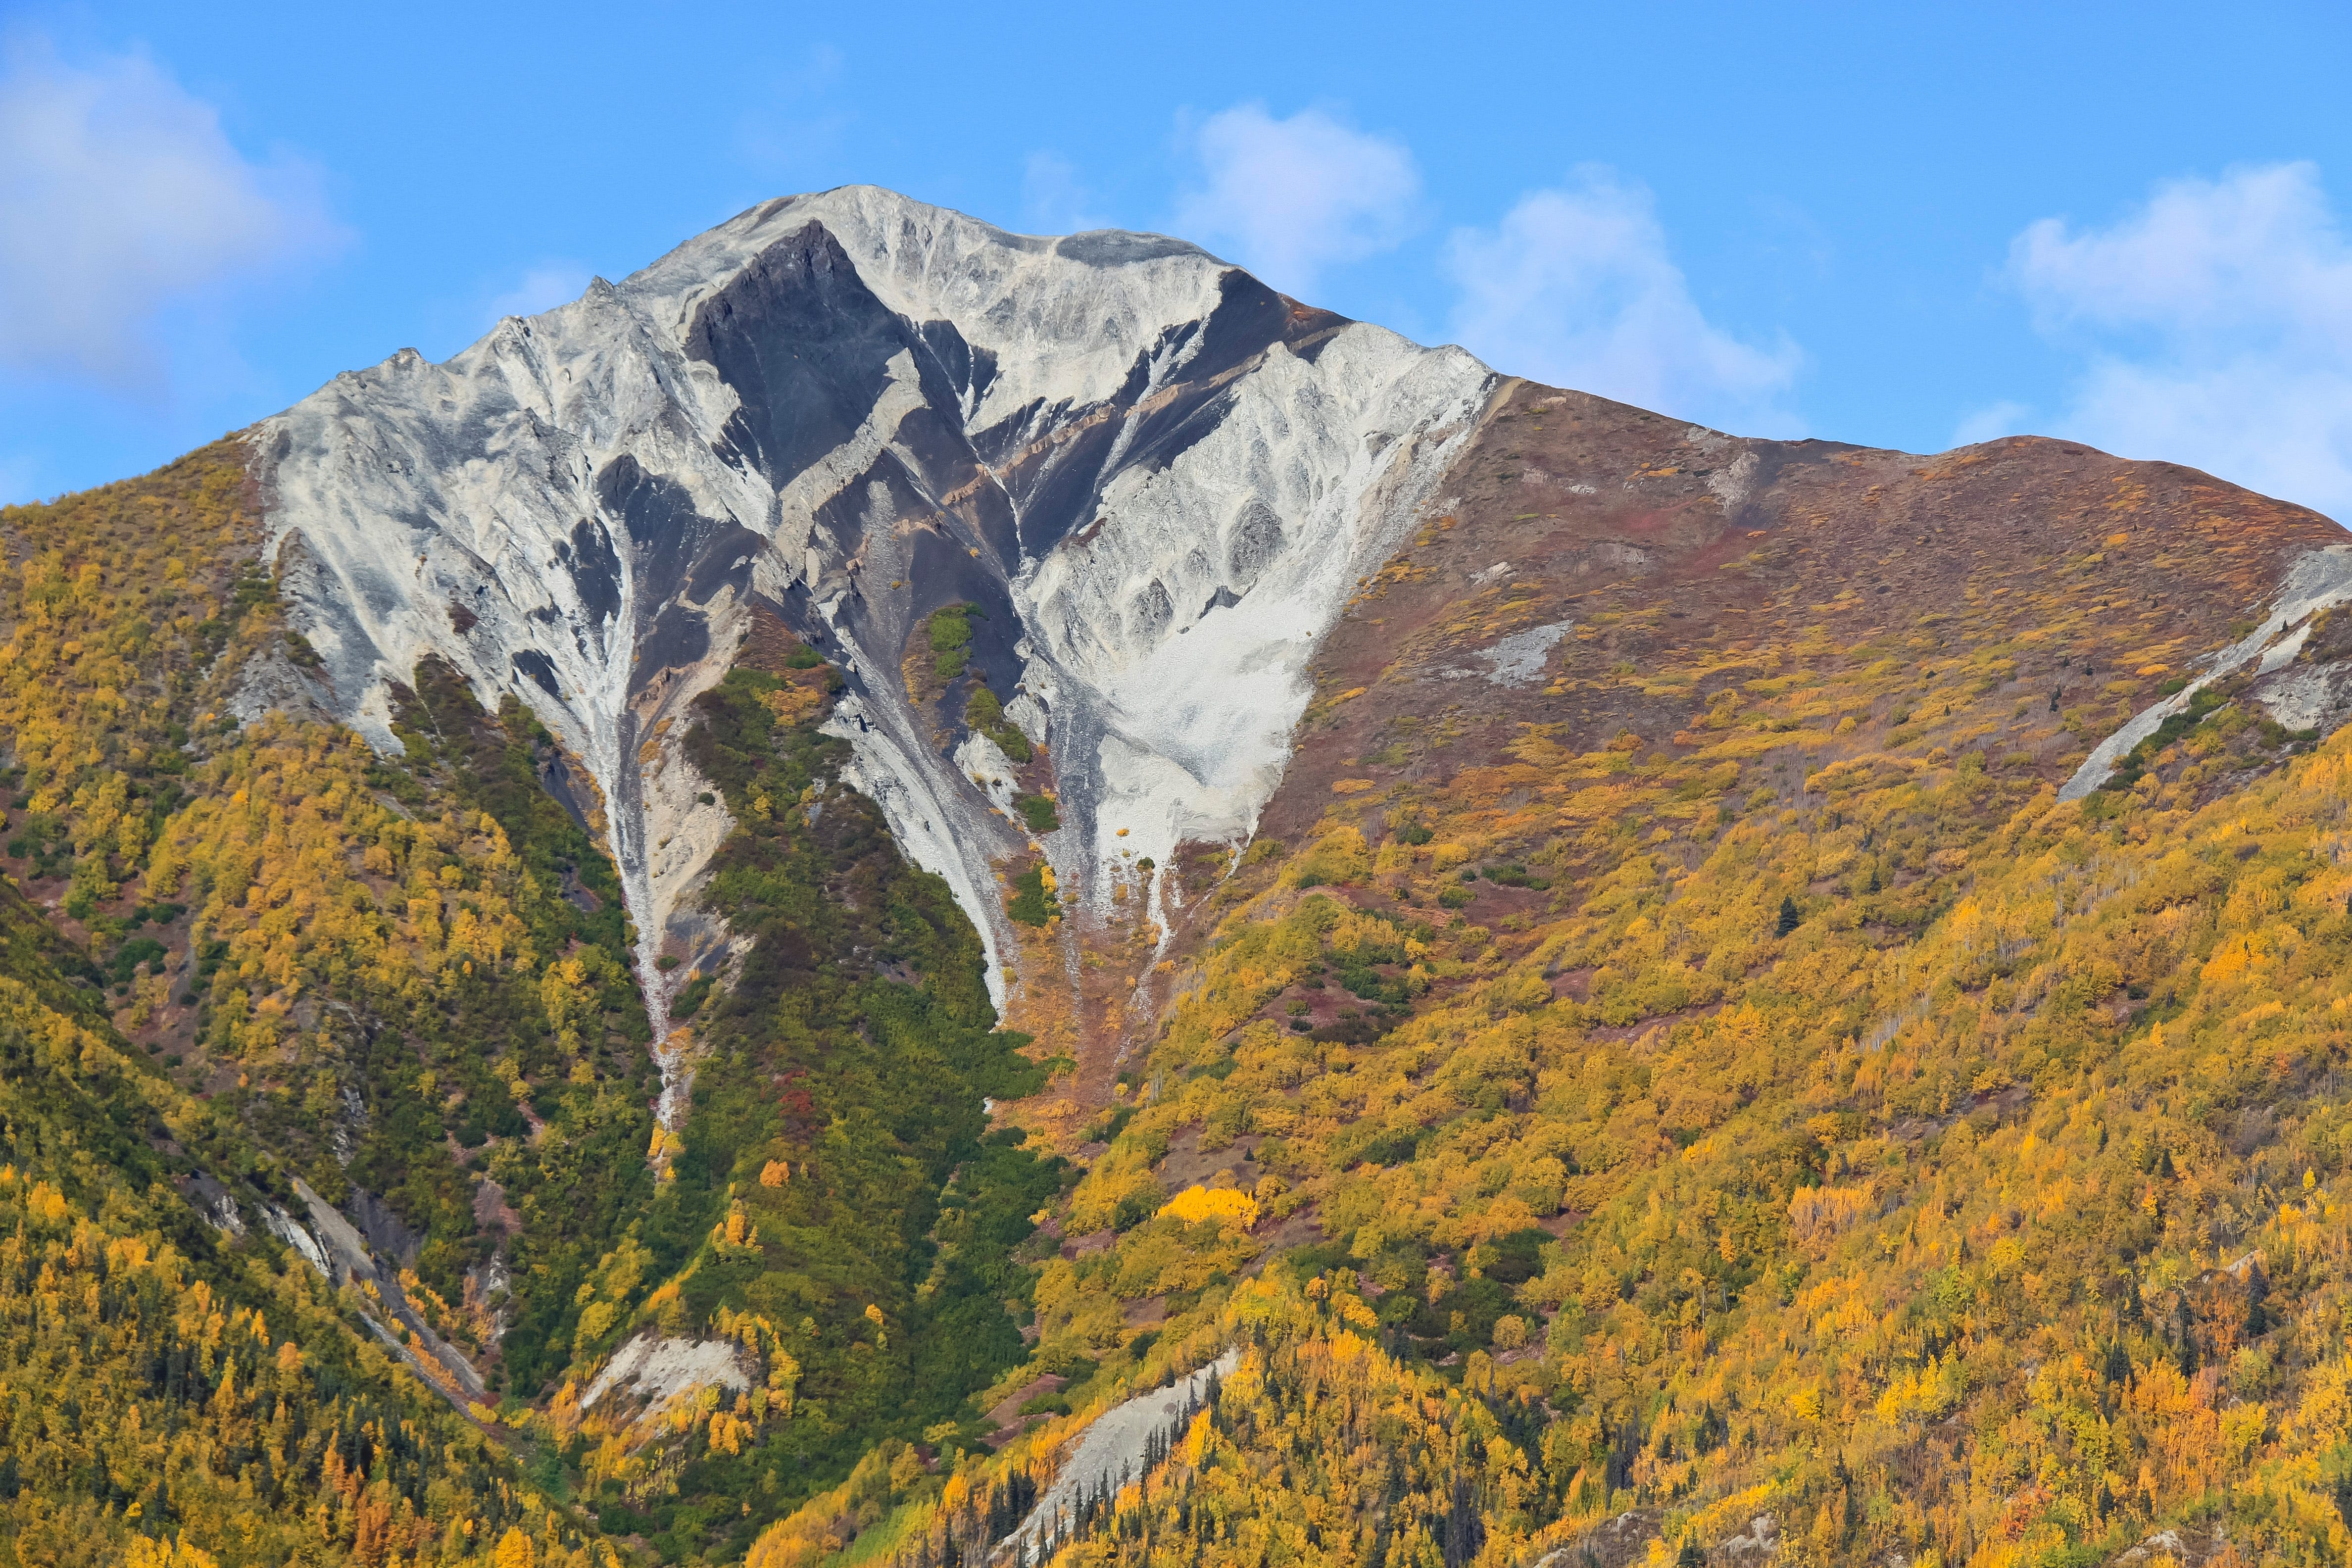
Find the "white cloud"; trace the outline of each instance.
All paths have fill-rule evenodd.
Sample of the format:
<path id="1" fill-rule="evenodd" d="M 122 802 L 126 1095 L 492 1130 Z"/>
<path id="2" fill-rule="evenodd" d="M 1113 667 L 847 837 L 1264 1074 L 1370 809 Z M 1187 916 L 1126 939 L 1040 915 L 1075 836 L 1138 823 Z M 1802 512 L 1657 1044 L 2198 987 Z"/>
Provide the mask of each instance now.
<path id="1" fill-rule="evenodd" d="M 295 163 L 254 164 L 229 142 L 212 107 L 187 93 L 153 62 L 135 54 L 72 66 L 35 40 L 11 47 L 0 63 L 0 367 L 85 378 L 120 388 L 153 376 L 160 352 L 152 337 L 157 312 L 334 247 L 343 237 L 327 215 L 312 173 Z"/>
<path id="2" fill-rule="evenodd" d="M 532 316 L 581 297 L 593 275 L 585 265 L 570 260 L 553 259 L 541 262 L 528 268 L 512 287 L 494 296 L 488 303 L 491 322 L 508 316 Z"/>
<path id="3" fill-rule="evenodd" d="M 2182 461 L 2237 483 L 2352 519 L 2352 256 L 2312 163 L 2297 163 L 2232 170 L 2218 180 L 2183 179 L 2159 184 L 2145 205 L 2107 228 L 2077 231 L 2055 217 L 2033 223 L 2012 242 L 2009 269 L 2044 332 L 2084 356 L 2060 432 L 2126 457 Z"/>
<path id="4" fill-rule="evenodd" d="M 1769 348 L 1744 342 L 1706 321 L 1673 260 L 1648 191 L 1587 165 L 1562 186 L 1526 194 L 1494 229 L 1458 228 L 1449 242 L 1446 267 L 1461 293 L 1451 321 L 1458 342 L 1498 369 L 1723 427 L 1774 435 L 1798 434 L 1798 423 L 1782 404 L 1802 358 L 1786 339 Z"/>
<path id="5" fill-rule="evenodd" d="M 1363 258 L 1398 244 L 1411 229 L 1420 200 L 1421 180 L 1409 150 L 1395 141 L 1356 131 L 1322 110 L 1308 109 L 1279 121 L 1254 102 L 1229 109 L 1202 121 L 1190 140 L 1202 181 L 1180 197 L 1172 231 L 1229 256 L 1275 288 L 1299 299 L 1312 295 L 1325 268 Z"/>

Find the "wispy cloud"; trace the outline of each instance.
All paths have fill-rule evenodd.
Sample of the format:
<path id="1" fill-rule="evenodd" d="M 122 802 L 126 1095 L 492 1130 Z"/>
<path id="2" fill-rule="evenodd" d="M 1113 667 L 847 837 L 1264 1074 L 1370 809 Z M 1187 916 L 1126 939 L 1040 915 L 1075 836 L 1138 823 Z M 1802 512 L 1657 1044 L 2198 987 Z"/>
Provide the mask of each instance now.
<path id="1" fill-rule="evenodd" d="M 1528 192 L 1493 229 L 1458 228 L 1448 244 L 1446 266 L 1460 292 L 1451 324 L 1462 344 L 1501 370 L 1726 427 L 1759 434 L 1795 435 L 1801 426 L 1784 403 L 1802 357 L 1785 337 L 1767 346 L 1743 341 L 1706 320 L 1674 260 L 1648 190 L 1598 166 L 1585 166 L 1560 186 Z"/>
<path id="2" fill-rule="evenodd" d="M 0 57 L 0 367 L 93 382 L 117 390 L 154 389 L 163 355 L 155 331 L 160 311 L 205 299 L 332 250 L 347 237 L 329 215 L 314 172 L 295 161 L 252 162 L 230 143 L 212 107 L 188 93 L 154 62 L 136 53 L 71 64 L 39 39 L 19 39 Z"/>
<path id="3" fill-rule="evenodd" d="M 1215 249 L 1294 298 L 1311 298 L 1327 269 L 1391 248 L 1411 231 L 1420 204 L 1421 180 L 1410 151 L 1397 141 L 1355 130 L 1328 111 L 1311 108 L 1277 120 L 1260 103 L 1227 109 L 1201 121 L 1186 140 L 1198 176 L 1178 199 L 1172 231 Z"/>
<path id="4" fill-rule="evenodd" d="M 2053 216 L 2031 225 L 2012 242 L 2008 268 L 2042 331 L 2083 356 L 2068 405 L 2056 423 L 2061 433 L 2128 457 L 2181 461 L 2252 488 L 2352 519 L 2352 254 L 2314 164 L 2296 163 L 2233 169 L 2218 179 L 2185 178 L 2160 184 L 2145 204 L 2109 226 L 2078 229 Z"/>

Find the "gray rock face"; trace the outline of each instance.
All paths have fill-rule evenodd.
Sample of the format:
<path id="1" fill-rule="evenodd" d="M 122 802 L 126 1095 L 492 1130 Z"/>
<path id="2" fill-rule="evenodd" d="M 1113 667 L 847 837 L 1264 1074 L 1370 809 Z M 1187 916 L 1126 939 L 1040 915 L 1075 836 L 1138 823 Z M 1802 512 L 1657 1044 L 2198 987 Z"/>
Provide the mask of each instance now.
<path id="1" fill-rule="evenodd" d="M 2056 796 L 2061 802 L 2083 799 L 2105 783 L 2133 749 L 2158 731 L 2168 718 L 2188 710 L 2199 690 L 2251 665 L 2257 677 L 2252 695 L 2278 721 L 2291 729 L 2317 728 L 2331 733 L 2352 710 L 2352 673 L 2336 665 L 2307 669 L 2295 662 L 2312 634 L 2314 616 L 2352 600 L 2352 546 L 2336 545 L 2304 552 L 2288 569 L 2262 623 L 2242 639 L 2209 658 L 2206 669 L 2178 692 L 2137 712 L 2124 726 L 2097 743 Z"/>
<path id="2" fill-rule="evenodd" d="M 409 352 L 336 380 L 266 426 L 273 533 L 295 622 L 322 657 L 339 716 L 391 750 L 389 689 L 429 653 L 449 660 L 487 704 L 519 695 L 593 775 L 640 939 L 640 972 L 666 1037 L 659 941 L 729 826 L 680 752 L 688 702 L 722 675 L 762 604 L 844 668 L 850 686 L 833 723 L 855 748 L 854 782 L 879 802 L 910 858 L 944 877 L 985 937 L 1000 1003 L 1003 916 L 991 866 L 1028 837 L 958 762 L 961 715 L 914 710 L 898 672 L 902 649 L 932 609 L 962 600 L 981 606 L 972 653 L 1055 757 L 1065 826 L 1045 846 L 1066 886 L 1102 897 L 1101 863 L 1122 851 L 1160 859 L 1183 838 L 1243 839 L 1277 780 L 1308 690 L 1307 660 L 1349 594 L 1421 512 L 1484 408 L 1496 377 L 1472 358 L 1299 306 L 1190 245 L 1150 235 L 1024 237 L 866 186 L 760 205 L 625 279 L 533 319 L 510 319 L 444 364 Z"/>

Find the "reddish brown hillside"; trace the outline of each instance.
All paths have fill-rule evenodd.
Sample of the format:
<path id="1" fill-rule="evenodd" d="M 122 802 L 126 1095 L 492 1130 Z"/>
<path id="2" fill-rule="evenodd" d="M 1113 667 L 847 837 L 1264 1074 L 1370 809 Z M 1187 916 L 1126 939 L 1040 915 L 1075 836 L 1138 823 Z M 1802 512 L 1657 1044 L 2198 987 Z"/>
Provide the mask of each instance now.
<path id="1" fill-rule="evenodd" d="M 1649 841 L 1706 837 L 1699 803 L 1821 809 L 1804 783 L 1841 763 L 1934 768 L 1974 749 L 2014 787 L 2063 783 L 2093 746 L 2252 625 L 2296 558 L 2346 538 L 2329 520 L 2171 464 L 2127 462 L 2074 444 L 2022 437 L 1929 458 L 1837 445 L 1734 438 L 1582 394 L 1510 384 L 1424 525 L 1354 600 L 1326 642 L 1292 767 L 1261 820 L 1260 837 L 1297 847 L 1335 816 L 1358 821 L 1374 850 L 1402 824 L 1438 822 L 1488 859 L 1549 846 L 1535 889 L 1478 882 L 1467 918 L 1490 924 L 1560 900 L 1622 857 L 1627 832 Z M 1378 877 L 1352 895 L 1373 904 L 1428 904 L 1427 868 Z M 1195 906 L 1188 941 L 1275 873 L 1267 858 Z M 1619 753 L 1625 791 L 1570 790 L 1566 766 Z M 2267 752 L 2237 757 L 2217 784 L 2276 761 L 2293 743 L 2273 738 Z M 1580 852 L 1559 847 L 1561 828 L 1582 834 Z"/>
<path id="2" fill-rule="evenodd" d="M 1630 732 L 1648 748 L 1687 751 L 1731 691 L 1742 710 L 1756 705 L 1753 685 L 1806 672 L 1837 678 L 1843 697 L 1866 675 L 1874 700 L 1844 709 L 1858 725 L 1839 752 L 1882 746 L 1888 713 L 1909 708 L 1916 749 L 1996 744 L 2055 781 L 2089 742 L 2157 696 L 2165 679 L 2232 639 L 2302 552 L 2346 541 L 2331 521 L 2172 464 L 2127 462 L 2074 444 L 2022 437 L 1928 458 L 1811 441 L 1790 443 L 1729 438 L 1602 399 L 1519 384 L 1458 468 L 1449 505 L 1368 587 L 1332 632 L 1320 664 L 1318 702 L 1262 831 L 1283 837 L 1316 821 L 1345 777 L 1435 784 L 1498 757 L 1527 724 L 1555 726 L 1559 745 L 1588 752 Z M 1481 653 L 1513 631 L 1572 621 L 1532 682 L 1507 685 Z M 1997 647 L 2011 668 L 1998 689 L 1955 703 L 1943 676 L 1970 655 Z"/>

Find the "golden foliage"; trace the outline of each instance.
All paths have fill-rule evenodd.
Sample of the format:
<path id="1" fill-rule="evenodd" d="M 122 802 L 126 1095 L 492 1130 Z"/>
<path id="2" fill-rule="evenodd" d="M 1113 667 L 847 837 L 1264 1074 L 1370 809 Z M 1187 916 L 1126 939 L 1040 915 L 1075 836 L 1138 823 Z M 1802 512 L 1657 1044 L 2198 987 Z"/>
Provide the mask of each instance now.
<path id="1" fill-rule="evenodd" d="M 370 1343 L 351 1339 L 322 1281 L 299 1265 L 277 1275 L 257 1266 L 239 1281 L 253 1305 L 225 1293 L 155 1230 L 135 1228 L 137 1204 L 118 1194 L 96 1218 L 47 1181 L 9 1166 L 0 1175 L 0 1549 L 11 1561 L 144 1563 L 164 1568 L 300 1561 L 378 1568 L 394 1559 L 475 1565 L 490 1558 L 468 1550 L 467 1531 L 505 1519 L 543 1530 L 548 1568 L 587 1568 L 608 1561 L 509 1482 L 493 1479 L 484 1442 Z M 410 1468 L 398 1486 L 384 1479 L 387 1463 L 430 1450 L 449 1461 L 428 1479 Z M 0 981 L 16 1006 L 8 1028 L 33 1022 L 21 987 Z"/>
<path id="2" fill-rule="evenodd" d="M 782 725 L 795 725 L 803 721 L 824 707 L 826 700 L 824 693 L 809 686 L 787 684 L 761 691 L 760 699 Z"/>
<path id="3" fill-rule="evenodd" d="M 197 775 L 203 789 L 161 832 L 147 873 L 146 896 L 156 900 L 182 895 L 195 903 L 193 939 L 229 944 L 212 983 L 217 1040 L 236 1058 L 260 1060 L 282 1043 L 293 1005 L 314 984 L 335 992 L 355 987 L 415 1007 L 428 1005 L 478 964 L 491 971 L 532 968 L 538 960 L 511 900 L 520 868 L 499 827 L 487 814 L 446 811 L 436 820 L 415 821 L 381 801 L 368 784 L 371 753 L 356 734 L 271 715 Z M 573 1055 L 590 1006 L 582 959 L 553 965 L 541 984 L 553 1024 Z"/>
<path id="4" fill-rule="evenodd" d="M 1208 1189 L 1195 1184 L 1183 1190 L 1158 1211 L 1160 1217 L 1173 1217 L 1189 1224 L 1210 1222 L 1230 1225 L 1245 1232 L 1255 1226 L 1258 1215 L 1257 1205 L 1249 1194 L 1228 1189 Z"/>
<path id="5" fill-rule="evenodd" d="M 31 812 L 63 816 L 77 857 L 94 865 L 91 880 L 107 876 L 107 859 L 135 866 L 144 854 L 149 822 L 130 789 L 133 778 L 176 773 L 211 670 L 228 668 L 275 631 L 273 617 L 243 613 L 271 602 L 268 583 L 235 577 L 236 563 L 249 553 L 258 525 L 244 503 L 247 450 L 232 437 L 152 474 L 40 505 L 0 507 L 0 524 L 21 563 L 6 604 L 14 624 L 0 651 L 0 731 L 10 737 Z"/>
<path id="6" fill-rule="evenodd" d="M 2352 1298 L 2352 1131 L 2325 1088 L 2351 1054 L 2352 738 L 2208 805 L 2166 791 L 2117 816 L 1996 780 L 1975 754 L 1927 767 L 1854 762 L 1813 779 L 1801 809 L 1689 816 L 1670 841 L 1624 841 L 1606 868 L 1495 928 L 1387 910 L 1342 836 L 1328 830 L 1228 917 L 1153 1057 L 1164 1081 L 1072 1195 L 1074 1229 L 1159 1212 L 1158 1162 L 1192 1128 L 1202 1151 L 1244 1135 L 1329 1239 L 1381 1285 L 1383 1331 L 1452 1364 L 1460 1384 L 1545 1401 L 1560 1517 L 1748 1499 L 1774 1474 L 1772 1509 L 1808 1552 L 1965 1556 L 1995 1541 L 2122 1547 L 2196 1509 L 2224 1509 L 2232 1538 L 2286 1553 L 2344 1550 L 2324 1465 L 2347 1426 L 2338 1324 Z M 1105 1254 L 1047 1261 L 1038 1289 L 1041 1356 L 1114 1354 L 1129 1339 L 1116 1300 L 1219 1288 L 1237 1271 L 1153 1222 L 1133 1226 Z M 1424 865 L 1541 864 L 1626 800 L 1563 805 L 1549 837 L 1478 786 L 1416 803 L 1422 846 L 1387 840 L 1410 888 Z M 1430 984 L 1427 1000 L 1365 1042 L 1283 1032 L 1278 1000 L 1384 941 L 1374 978 Z M 1163 1342 L 1200 1333 L 1204 1306 L 1165 1325 Z M 1299 1505 L 1269 1494 L 1249 1504 L 1269 1521 Z M 1314 880 L 1347 888 L 1338 898 L 1288 890 Z M 1486 1270 L 1525 1259 L 1500 1287 Z"/>

